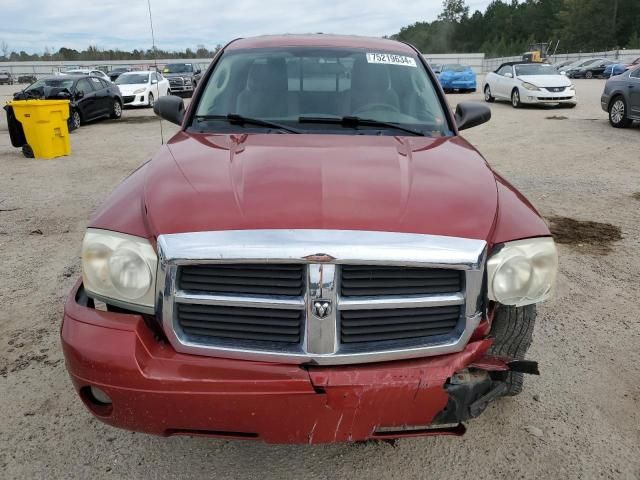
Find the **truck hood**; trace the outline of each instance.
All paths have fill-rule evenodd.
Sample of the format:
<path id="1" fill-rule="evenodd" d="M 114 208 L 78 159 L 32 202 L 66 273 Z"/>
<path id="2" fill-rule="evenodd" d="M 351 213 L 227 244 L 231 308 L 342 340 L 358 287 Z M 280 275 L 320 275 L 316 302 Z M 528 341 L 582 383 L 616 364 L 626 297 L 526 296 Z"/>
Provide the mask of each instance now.
<path id="1" fill-rule="evenodd" d="M 495 176 L 479 153 L 460 137 L 439 138 L 345 135 L 236 134 L 232 135 L 191 134 L 180 131 L 148 166 L 144 188 L 144 208 L 149 235 L 204 231 L 260 229 L 327 229 L 405 232 L 485 239 L 490 235 L 497 211 L 497 188 Z"/>
<path id="2" fill-rule="evenodd" d="M 194 72 L 185 72 L 181 73 L 165 73 L 161 74 L 166 78 L 177 77 L 192 77 L 194 76 Z"/>

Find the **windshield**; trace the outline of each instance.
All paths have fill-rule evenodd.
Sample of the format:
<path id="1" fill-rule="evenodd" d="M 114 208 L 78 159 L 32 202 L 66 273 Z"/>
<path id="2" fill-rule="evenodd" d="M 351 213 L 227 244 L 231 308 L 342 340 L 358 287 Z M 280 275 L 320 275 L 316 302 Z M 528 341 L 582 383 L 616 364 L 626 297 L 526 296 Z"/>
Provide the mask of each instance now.
<path id="1" fill-rule="evenodd" d="M 546 64 L 527 64 L 525 65 L 516 65 L 515 68 L 517 76 L 532 75 L 559 75 L 558 70 L 554 66 Z"/>
<path id="2" fill-rule="evenodd" d="M 149 83 L 149 74 L 129 73 L 124 73 L 118 77 L 114 83 L 118 85 L 143 84 Z"/>
<path id="3" fill-rule="evenodd" d="M 60 79 L 56 78 L 54 79 L 45 79 L 39 80 L 34 83 L 25 89 L 25 91 L 29 91 L 42 88 L 44 87 L 65 88 L 70 90 L 73 85 L 74 81 L 73 79 Z"/>
<path id="4" fill-rule="evenodd" d="M 169 64 L 164 67 L 163 72 L 164 73 L 186 73 L 193 72 L 193 68 L 192 64 Z"/>
<path id="5" fill-rule="evenodd" d="M 457 64 L 447 64 L 442 67 L 442 71 L 463 72 L 469 69 L 468 68 L 468 67 L 463 65 Z"/>
<path id="6" fill-rule="evenodd" d="M 450 135 L 443 107 L 429 76 L 417 56 L 371 52 L 352 49 L 290 47 L 276 50 L 262 49 L 225 53 L 208 80 L 195 112 L 197 118 L 235 114 L 256 119 L 274 121 L 313 133 L 324 133 L 328 130 L 341 129 L 339 125 L 317 122 L 312 125 L 305 123 L 304 119 L 356 117 L 411 127 L 426 135 Z M 356 133 L 364 133 L 376 127 L 359 128 Z M 222 128 L 221 121 L 214 126 Z M 388 130 L 389 135 L 399 131 Z"/>

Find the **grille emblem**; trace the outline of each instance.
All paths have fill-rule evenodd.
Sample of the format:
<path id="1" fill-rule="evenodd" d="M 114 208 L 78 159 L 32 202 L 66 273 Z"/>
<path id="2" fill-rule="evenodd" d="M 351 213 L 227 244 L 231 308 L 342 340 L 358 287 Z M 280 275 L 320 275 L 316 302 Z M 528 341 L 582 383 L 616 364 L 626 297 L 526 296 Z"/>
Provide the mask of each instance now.
<path id="1" fill-rule="evenodd" d="M 314 316 L 318 317 L 319 319 L 323 319 L 327 317 L 331 312 L 331 302 L 328 300 L 324 300 L 323 299 L 314 301 L 312 308 L 312 312 Z"/>
<path id="2" fill-rule="evenodd" d="M 319 254 L 310 255 L 304 258 L 312 262 L 319 263 L 327 263 L 332 261 L 336 259 L 335 258 L 331 256 L 326 254 L 318 253 Z"/>

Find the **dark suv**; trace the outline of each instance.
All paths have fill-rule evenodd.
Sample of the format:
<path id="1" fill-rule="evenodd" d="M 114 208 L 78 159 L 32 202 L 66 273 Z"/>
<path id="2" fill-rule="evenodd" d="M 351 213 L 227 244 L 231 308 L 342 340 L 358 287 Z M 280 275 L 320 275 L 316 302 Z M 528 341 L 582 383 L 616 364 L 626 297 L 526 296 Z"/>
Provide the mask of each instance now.
<path id="1" fill-rule="evenodd" d="M 6 71 L 0 71 L 0 84 L 4 84 L 11 85 L 15 82 L 14 81 L 13 77 L 10 72 Z"/>
<path id="2" fill-rule="evenodd" d="M 201 78 L 202 69 L 200 65 L 191 63 L 172 63 L 165 66 L 162 72 L 165 77 L 169 80 L 172 93 L 180 95 L 185 94 L 190 97 L 192 94 Z"/>

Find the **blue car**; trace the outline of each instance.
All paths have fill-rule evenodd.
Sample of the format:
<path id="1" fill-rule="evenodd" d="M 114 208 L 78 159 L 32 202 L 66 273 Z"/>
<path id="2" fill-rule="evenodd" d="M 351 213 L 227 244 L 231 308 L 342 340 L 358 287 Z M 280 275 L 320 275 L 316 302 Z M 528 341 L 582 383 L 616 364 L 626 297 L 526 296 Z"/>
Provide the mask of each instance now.
<path id="1" fill-rule="evenodd" d="M 477 88 L 476 75 L 474 71 L 468 66 L 457 64 L 446 64 L 441 66 L 441 71 L 438 77 L 441 85 L 445 92 L 449 93 L 454 91 L 465 92 L 475 92 Z"/>
<path id="2" fill-rule="evenodd" d="M 628 64 L 611 64 L 606 67 L 603 73 L 603 77 L 606 78 L 623 74 L 628 68 Z"/>

